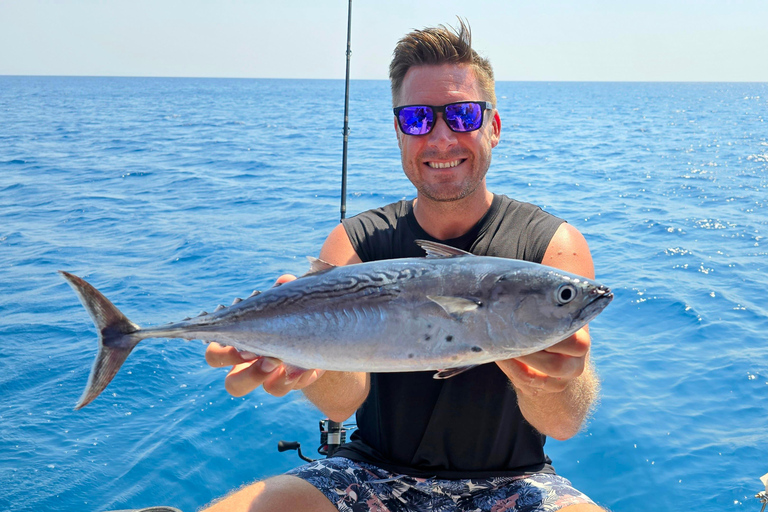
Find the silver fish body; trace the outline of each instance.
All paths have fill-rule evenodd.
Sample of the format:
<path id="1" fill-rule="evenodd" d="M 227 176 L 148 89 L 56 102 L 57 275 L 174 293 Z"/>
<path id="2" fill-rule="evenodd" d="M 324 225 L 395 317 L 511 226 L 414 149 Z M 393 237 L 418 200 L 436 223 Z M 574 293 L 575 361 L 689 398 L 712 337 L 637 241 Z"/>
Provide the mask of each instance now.
<path id="1" fill-rule="evenodd" d="M 433 257 L 386 260 L 324 269 L 253 296 L 212 313 L 165 326 L 142 329 L 128 320 L 102 295 L 80 278 L 61 272 L 77 292 L 100 331 L 100 348 L 85 392 L 77 408 L 88 404 L 104 389 L 138 341 L 149 338 L 177 338 L 213 341 L 265 356 L 278 358 L 293 366 L 341 371 L 387 372 L 440 370 L 471 366 L 524 355 L 545 349 L 577 331 L 603 310 L 613 297 L 609 289 L 594 281 L 556 269 L 524 261 L 469 255 L 442 245 L 423 242 Z"/>

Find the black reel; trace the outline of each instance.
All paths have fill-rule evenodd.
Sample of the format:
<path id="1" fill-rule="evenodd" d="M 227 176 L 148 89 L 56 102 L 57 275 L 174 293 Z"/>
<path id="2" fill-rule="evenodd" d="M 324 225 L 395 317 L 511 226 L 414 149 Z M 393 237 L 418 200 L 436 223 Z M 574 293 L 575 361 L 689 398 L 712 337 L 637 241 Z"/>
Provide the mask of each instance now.
<path id="1" fill-rule="evenodd" d="M 346 435 L 347 429 L 342 422 L 335 422 L 328 419 L 319 420 L 320 438 L 320 445 L 317 450 L 319 454 L 325 457 L 332 457 L 339 447 L 346 442 Z M 297 450 L 299 457 L 303 460 L 309 462 L 313 462 L 318 459 L 312 459 L 302 454 L 299 442 L 288 442 L 282 440 L 278 442 L 278 451 L 281 452 L 292 450 Z"/>

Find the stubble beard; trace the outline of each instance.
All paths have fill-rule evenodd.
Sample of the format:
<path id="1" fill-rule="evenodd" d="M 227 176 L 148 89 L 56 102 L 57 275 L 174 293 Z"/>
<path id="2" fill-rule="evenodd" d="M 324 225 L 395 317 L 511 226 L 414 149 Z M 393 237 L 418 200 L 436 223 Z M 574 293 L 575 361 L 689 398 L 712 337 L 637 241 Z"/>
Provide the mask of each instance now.
<path id="1" fill-rule="evenodd" d="M 411 173 L 406 170 L 405 174 L 418 191 L 419 196 L 437 203 L 449 203 L 459 201 L 473 194 L 484 182 L 490 163 L 489 158 L 486 167 L 483 171 L 466 176 L 459 182 L 428 183 L 424 180 L 420 179 L 419 173 Z M 473 166 L 476 162 L 475 158 L 462 155 L 460 158 L 466 158 L 470 161 L 464 163 Z M 404 169 L 407 169 L 406 162 L 403 162 Z M 414 165 L 419 166 L 418 160 Z"/>
<path id="2" fill-rule="evenodd" d="M 457 186 L 453 184 L 425 184 L 423 182 L 420 186 L 416 186 L 419 195 L 432 201 L 442 203 L 448 203 L 458 201 L 469 196 L 477 190 L 482 182 L 482 177 L 479 181 L 471 180 L 466 180 Z"/>

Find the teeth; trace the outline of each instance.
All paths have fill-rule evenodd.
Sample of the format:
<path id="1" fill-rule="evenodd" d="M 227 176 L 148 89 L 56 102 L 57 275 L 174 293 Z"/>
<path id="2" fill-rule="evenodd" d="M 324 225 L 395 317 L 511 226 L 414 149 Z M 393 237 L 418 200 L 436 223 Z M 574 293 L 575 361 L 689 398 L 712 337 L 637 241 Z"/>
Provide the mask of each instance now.
<path id="1" fill-rule="evenodd" d="M 453 161 L 444 163 L 438 162 L 427 162 L 427 165 L 431 167 L 432 168 L 441 169 L 450 168 L 458 166 L 461 162 L 461 160 L 457 160 Z"/>

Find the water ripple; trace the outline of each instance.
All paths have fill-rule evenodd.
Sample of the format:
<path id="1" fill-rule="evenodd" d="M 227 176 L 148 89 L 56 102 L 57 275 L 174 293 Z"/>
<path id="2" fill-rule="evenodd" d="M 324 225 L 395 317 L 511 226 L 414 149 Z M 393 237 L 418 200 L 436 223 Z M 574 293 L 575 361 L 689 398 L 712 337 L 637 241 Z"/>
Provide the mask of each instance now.
<path id="1" fill-rule="evenodd" d="M 308 446 L 317 444 L 317 412 L 297 395 L 279 399 L 260 392 L 235 400 L 223 390 L 223 372 L 206 367 L 201 344 L 155 340 L 140 344 L 106 393 L 84 411 L 72 412 L 92 362 L 97 337 L 89 318 L 55 270 L 72 270 L 93 282 L 135 321 L 148 326 L 179 319 L 271 285 L 281 273 L 302 274 L 328 232 L 338 223 L 343 89 L 342 81 L 0 77 L 0 284 L 1 433 L 0 502 L 15 510 L 41 509 L 104 510 L 167 503 L 190 511 L 246 482 L 292 468 L 299 460 L 274 452 L 278 438 L 298 439 Z M 559 472 L 609 508 L 629 512 L 645 510 L 648 502 L 667 510 L 684 507 L 710 512 L 734 508 L 757 490 L 757 477 L 764 473 L 766 363 L 765 359 L 768 211 L 767 139 L 763 123 L 767 84 L 498 83 L 503 132 L 487 179 L 492 190 L 538 204 L 575 225 L 588 238 L 599 278 L 614 289 L 617 299 L 592 325 L 593 354 L 603 381 L 603 400 L 585 432 L 567 442 L 546 444 Z M 348 214 L 409 197 L 414 193 L 401 169 L 385 81 L 359 81 L 351 89 Z M 280 116 L 263 110 L 263 98 L 281 98 Z"/>

